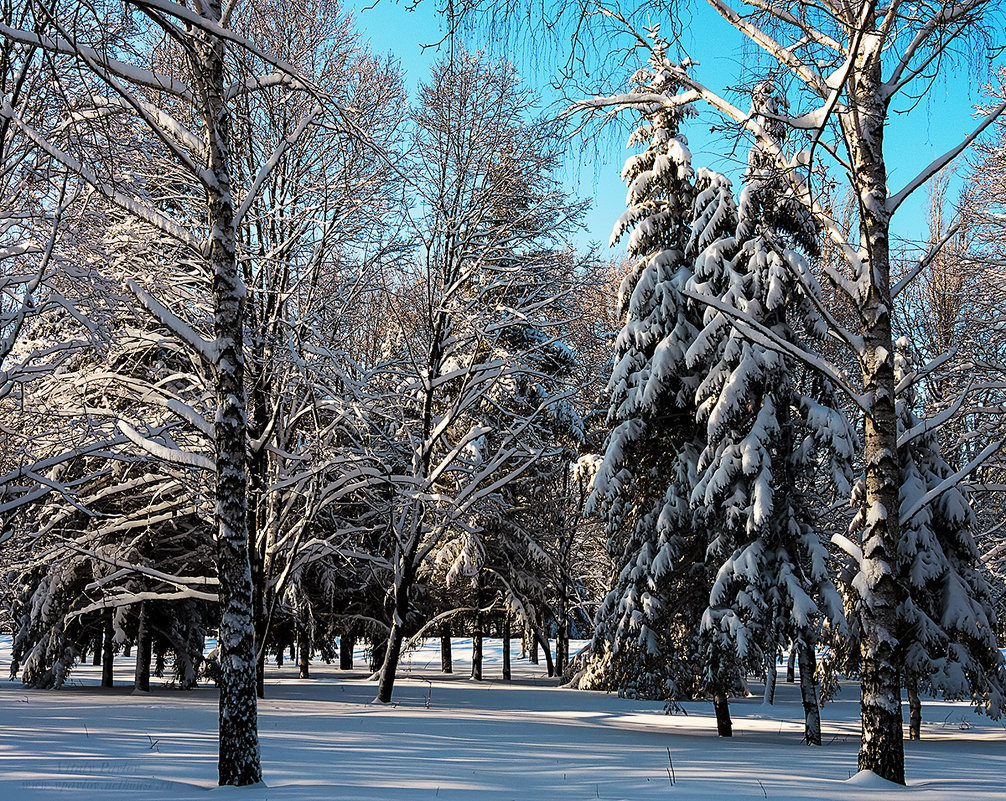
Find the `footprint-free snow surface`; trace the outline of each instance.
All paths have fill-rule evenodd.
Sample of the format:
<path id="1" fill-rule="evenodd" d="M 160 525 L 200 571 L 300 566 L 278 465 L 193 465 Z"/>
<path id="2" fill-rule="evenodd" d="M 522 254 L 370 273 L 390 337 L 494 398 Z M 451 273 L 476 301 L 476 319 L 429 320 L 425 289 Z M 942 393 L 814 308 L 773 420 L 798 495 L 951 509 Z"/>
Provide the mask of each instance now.
<path id="1" fill-rule="evenodd" d="M 470 680 L 470 640 L 454 640 L 454 674 L 439 671 L 439 641 L 432 641 L 404 659 L 392 705 L 373 704 L 376 687 L 363 670 L 344 672 L 318 661 L 312 664 L 313 679 L 300 680 L 292 664 L 268 669 L 266 699 L 259 702 L 264 787 L 216 788 L 216 690 L 209 686 L 179 692 L 154 679 L 151 693 L 133 694 L 131 659 L 116 659 L 117 687 L 105 691 L 98 686 L 100 667 L 78 666 L 67 685 L 56 691 L 28 691 L 16 681 L 0 683 L 0 801 L 158 799 L 167 801 L 239 797 L 259 801 L 386 801 L 432 799 L 455 801 L 649 800 L 672 801 L 762 799 L 901 799 L 915 801 L 1006 801 L 1006 727 L 972 712 L 967 704 L 925 703 L 922 742 L 906 742 L 908 788 L 896 787 L 870 774 L 855 774 L 859 742 L 858 693 L 855 683 L 844 683 L 839 698 L 823 707 L 824 745 L 813 749 L 802 744 L 802 712 L 797 684 L 787 684 L 782 669 L 774 707 L 755 697 L 733 701 L 734 738 L 717 739 L 710 704 L 685 703 L 686 714 L 664 715 L 663 704 L 558 688 L 541 667 L 520 659 L 514 642 L 512 683 L 500 680 L 500 641 L 487 641 L 483 682 Z M 10 639 L 0 639 L 0 671 L 10 670 Z"/>

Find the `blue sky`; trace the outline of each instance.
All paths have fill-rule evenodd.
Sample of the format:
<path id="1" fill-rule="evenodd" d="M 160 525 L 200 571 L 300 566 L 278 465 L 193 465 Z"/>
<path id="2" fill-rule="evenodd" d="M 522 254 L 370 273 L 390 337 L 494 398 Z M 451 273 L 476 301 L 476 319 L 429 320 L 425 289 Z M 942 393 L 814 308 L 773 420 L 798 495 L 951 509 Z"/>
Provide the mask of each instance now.
<path id="1" fill-rule="evenodd" d="M 897 191 L 938 155 L 952 147 L 973 124 L 972 108 L 981 98 L 979 81 L 970 69 L 958 68 L 933 83 L 926 98 L 910 114 L 892 114 L 885 142 L 891 192 Z M 422 47 L 443 37 L 443 24 L 436 1 L 424 0 L 413 9 L 392 0 L 348 0 L 344 7 L 354 13 L 357 28 L 376 52 L 390 52 L 401 61 L 411 94 L 426 77 L 430 65 L 439 55 L 435 49 Z M 622 133 L 613 133 L 589 144 L 573 143 L 563 176 L 571 194 L 590 199 L 593 205 L 587 220 L 589 230 L 578 238 L 581 243 L 600 242 L 602 257 L 621 252 L 609 250 L 606 243 L 613 223 L 624 208 L 625 190 L 618 177 L 626 154 Z M 690 56 L 700 63 L 691 73 L 717 91 L 738 82 L 745 53 L 743 37 L 704 4 L 695 4 L 682 41 Z M 718 169 L 739 179 L 738 167 L 724 156 L 730 146 L 708 133 L 715 118 L 705 112 L 686 129 L 696 165 Z M 895 235 L 917 241 L 925 236 L 926 189 L 922 188 L 906 202 L 894 220 Z M 548 102 L 559 98 L 548 86 L 550 75 L 525 55 L 514 53 L 513 60 Z"/>

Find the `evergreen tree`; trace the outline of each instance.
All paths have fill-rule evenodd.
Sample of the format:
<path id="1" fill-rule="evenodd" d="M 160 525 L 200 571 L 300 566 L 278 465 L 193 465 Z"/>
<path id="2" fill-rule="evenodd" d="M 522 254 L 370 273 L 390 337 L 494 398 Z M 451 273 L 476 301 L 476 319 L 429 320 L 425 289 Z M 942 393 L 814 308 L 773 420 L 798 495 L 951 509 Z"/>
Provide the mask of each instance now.
<path id="1" fill-rule="evenodd" d="M 813 649 L 825 623 L 844 631 L 841 599 L 828 571 L 827 552 L 821 533 L 815 528 L 813 491 L 817 465 L 831 457 L 832 475 L 840 492 L 847 492 L 855 437 L 843 414 L 834 407 L 833 388 L 819 376 L 800 381 L 800 363 L 734 325 L 734 314 L 769 329 L 777 338 L 810 352 L 820 327 L 819 315 L 794 275 L 809 271 L 802 251 L 816 252 L 815 232 L 776 174 L 760 143 L 751 148 L 735 237 L 715 241 L 698 256 L 692 285 L 696 294 L 711 298 L 704 316 L 705 325 L 688 354 L 689 367 L 712 364 L 697 391 L 698 421 L 705 426 L 706 446 L 700 457 L 692 503 L 706 530 L 713 533 L 708 550 L 709 570 L 717 572 L 702 625 L 708 672 L 727 669 L 735 662 L 752 671 L 774 670 L 778 650 L 789 639 L 799 648 L 807 743 L 821 744 Z M 780 105 L 772 83 L 765 80 L 754 91 L 752 113 L 772 136 L 781 137 L 786 129 L 771 120 Z M 706 679 L 720 685 L 729 678 L 709 675 Z"/>
<path id="2" fill-rule="evenodd" d="M 952 700 L 971 699 L 976 707 L 997 719 L 1006 707 L 1006 667 L 996 639 L 997 625 L 990 588 L 979 566 L 979 554 L 973 536 L 975 516 L 964 488 L 954 482 L 948 487 L 943 484 L 955 473 L 943 456 L 936 432 L 914 410 L 919 400 L 914 384 L 909 383 L 897 401 L 900 446 L 902 535 L 894 564 L 904 595 L 897 609 L 900 626 L 902 677 L 910 698 L 910 739 L 920 738 L 921 710 L 919 692 L 926 692 Z M 896 363 L 899 383 L 906 382 L 913 369 L 907 339 L 899 339 Z M 940 493 L 927 504 L 930 493 Z"/>
<path id="3" fill-rule="evenodd" d="M 696 175 L 680 124 L 692 112 L 688 107 L 668 109 L 654 105 L 644 109 L 642 122 L 628 142 L 647 145 L 644 151 L 627 159 L 622 175 L 628 185 L 627 210 L 614 227 L 613 242 L 630 230 L 627 251 L 637 261 L 619 288 L 625 323 L 615 343 L 615 362 L 608 388 L 612 400 L 607 422 L 612 426 L 587 509 L 605 515 L 608 527 L 608 552 L 619 573 L 595 617 L 595 632 L 580 686 L 664 699 L 695 695 L 703 688 L 697 657 L 699 621 L 706 604 L 709 584 L 704 573 L 705 534 L 695 526 L 690 501 L 698 456 L 703 447 L 702 432 L 695 420 L 698 373 L 686 365 L 686 355 L 701 326 L 701 308 L 684 294 L 692 277 L 695 254 L 731 230 L 735 223 L 735 207 L 722 177 L 705 170 Z M 653 29 L 654 48 L 649 63 L 633 77 L 636 94 L 675 94 L 674 65 L 666 58 L 666 44 Z M 722 712 L 722 692 L 708 687 Z M 721 719 L 721 734 L 728 734 L 728 722 Z"/>

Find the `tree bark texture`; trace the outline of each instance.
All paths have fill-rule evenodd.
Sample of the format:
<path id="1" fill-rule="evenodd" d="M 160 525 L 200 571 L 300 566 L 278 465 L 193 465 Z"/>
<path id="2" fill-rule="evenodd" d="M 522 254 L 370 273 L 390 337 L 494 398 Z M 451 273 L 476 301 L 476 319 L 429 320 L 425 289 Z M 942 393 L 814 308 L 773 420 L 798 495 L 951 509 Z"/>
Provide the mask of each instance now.
<path id="1" fill-rule="evenodd" d="M 883 150 L 884 123 L 887 116 L 887 101 L 881 75 L 881 40 L 877 31 L 866 31 L 857 50 L 849 81 L 850 111 L 840 117 L 851 160 L 860 209 L 860 230 L 869 278 L 864 287 L 859 310 L 863 323 L 863 350 L 860 357 L 864 391 L 869 406 L 865 417 L 864 459 L 865 469 L 865 526 L 861 534 L 863 557 L 855 585 L 860 598 L 860 625 L 862 740 L 858 766 L 896 784 L 905 783 L 898 661 L 897 620 L 898 589 L 891 566 L 900 532 L 898 517 L 900 507 L 895 404 L 894 350 L 892 337 L 889 241 L 890 213 L 887 209 L 887 178 Z"/>
<path id="2" fill-rule="evenodd" d="M 220 680 L 218 777 L 219 785 L 250 785 L 262 780 L 257 724 L 255 623 L 246 516 L 247 495 L 245 394 L 243 344 L 243 300 L 245 291 L 238 274 L 233 200 L 231 194 L 228 109 L 225 97 L 226 81 L 224 43 L 221 37 L 199 32 L 191 52 L 193 72 L 198 78 L 199 106 L 206 139 L 206 185 L 208 226 L 207 261 L 212 273 L 215 347 L 213 369 L 217 410 L 214 422 L 216 481 L 216 557 L 219 586 L 219 630 Z M 208 0 L 203 11 L 213 21 L 221 20 L 221 0 Z"/>

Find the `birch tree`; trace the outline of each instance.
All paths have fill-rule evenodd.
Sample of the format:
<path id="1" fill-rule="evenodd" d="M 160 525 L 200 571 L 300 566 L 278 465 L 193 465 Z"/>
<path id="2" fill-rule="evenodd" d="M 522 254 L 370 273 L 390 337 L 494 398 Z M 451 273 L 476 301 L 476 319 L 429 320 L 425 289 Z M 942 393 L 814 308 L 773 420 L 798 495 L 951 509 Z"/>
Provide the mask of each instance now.
<path id="1" fill-rule="evenodd" d="M 80 78 L 74 104 L 62 107 L 60 116 L 35 123 L 4 97 L 0 117 L 107 203 L 183 255 L 181 269 L 195 265 L 209 277 L 209 324 L 200 331 L 171 310 L 170 300 L 157 297 L 136 281 L 127 284 L 142 306 L 207 365 L 215 398 L 212 459 L 162 445 L 141 443 L 172 461 L 210 468 L 215 475 L 216 564 L 219 577 L 221 672 L 219 783 L 242 785 L 261 781 L 255 697 L 255 647 L 245 507 L 247 426 L 244 401 L 243 306 L 245 290 L 238 273 L 236 227 L 276 160 L 263 162 L 247 197 L 237 204 L 233 194 L 232 113 L 235 100 L 246 93 L 299 84 L 296 70 L 227 27 L 235 7 L 210 0 L 192 7 L 157 0 L 98 9 L 83 4 L 33 2 L 22 27 L 3 24 L 0 34 L 14 49 L 40 49 L 52 60 L 71 64 Z M 144 174 L 114 145 L 115 131 L 145 131 L 157 155 L 174 165 L 175 183 L 139 184 Z M 250 63 L 249 77 L 232 79 L 228 56 L 234 54 Z M 278 142 L 273 154 L 281 154 L 291 140 Z"/>

